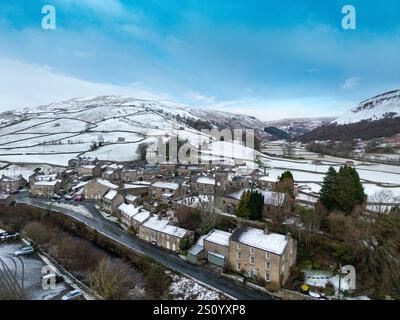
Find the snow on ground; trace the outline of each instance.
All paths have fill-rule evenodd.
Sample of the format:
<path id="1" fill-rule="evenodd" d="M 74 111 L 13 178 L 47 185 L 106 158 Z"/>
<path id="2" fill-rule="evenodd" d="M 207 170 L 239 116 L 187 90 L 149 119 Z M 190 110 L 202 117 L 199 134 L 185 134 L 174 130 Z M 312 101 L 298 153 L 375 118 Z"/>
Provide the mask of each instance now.
<path id="1" fill-rule="evenodd" d="M 30 164 L 34 163 L 39 164 L 43 164 L 43 163 L 61 166 L 67 166 L 70 159 L 75 157 L 79 154 L 75 153 L 71 154 L 67 153 L 65 154 L 51 154 L 47 155 L 43 154 L 37 155 L 14 155 L 0 156 L 0 161 L 6 161 L 16 163 L 25 163 Z"/>
<path id="2" fill-rule="evenodd" d="M 339 276 L 337 275 L 331 275 L 333 274 L 327 271 L 305 271 L 305 283 L 310 286 L 324 288 L 329 284 L 333 285 L 336 291 L 340 290 L 339 289 Z M 341 291 L 344 291 L 349 290 L 349 280 L 347 276 L 342 276 L 340 283 Z"/>
<path id="3" fill-rule="evenodd" d="M 21 175 L 25 178 L 24 179 L 28 180 L 29 178 L 33 173 L 33 171 L 36 166 L 34 167 L 30 166 L 26 167 L 22 167 L 17 165 L 12 165 L 8 167 L 0 170 L 0 176 L 4 175 L 3 174 L 9 177 L 17 177 L 20 175 Z"/>
<path id="4" fill-rule="evenodd" d="M 207 288 L 191 279 L 183 276 L 177 275 L 167 271 L 171 278 L 170 293 L 173 297 L 174 300 L 215 300 L 228 299 L 224 296 L 222 294 Z"/>
<path id="5" fill-rule="evenodd" d="M 241 159 L 252 160 L 255 158 L 256 152 L 254 149 L 247 147 L 235 142 L 216 141 L 216 142 L 211 143 L 209 153 L 215 156 L 220 156 L 230 158 Z"/>
<path id="6" fill-rule="evenodd" d="M 96 150 L 87 152 L 83 156 L 88 156 L 93 158 L 97 157 L 99 160 L 122 161 L 131 161 L 139 159 L 138 149 L 137 151 L 139 143 L 126 143 L 122 144 L 114 144 L 103 146 Z"/>
<path id="7" fill-rule="evenodd" d="M 54 208 L 66 209 L 76 213 L 81 214 L 89 218 L 93 218 L 92 214 L 90 212 L 86 207 L 75 205 L 64 203 L 50 202 L 46 202 L 46 204 Z"/>
<path id="8" fill-rule="evenodd" d="M 15 141 L 6 144 L 1 146 L 1 148 L 22 148 L 29 147 L 40 144 L 46 143 L 53 141 L 57 141 L 61 139 L 66 139 L 70 137 L 76 135 L 72 133 L 56 133 L 58 134 L 43 135 L 45 134 L 36 135 L 32 135 L 32 137 L 31 138 L 26 140 L 18 141 L 20 139 L 15 139 Z M 22 151 L 23 153 L 23 149 L 19 149 L 21 153 Z"/>

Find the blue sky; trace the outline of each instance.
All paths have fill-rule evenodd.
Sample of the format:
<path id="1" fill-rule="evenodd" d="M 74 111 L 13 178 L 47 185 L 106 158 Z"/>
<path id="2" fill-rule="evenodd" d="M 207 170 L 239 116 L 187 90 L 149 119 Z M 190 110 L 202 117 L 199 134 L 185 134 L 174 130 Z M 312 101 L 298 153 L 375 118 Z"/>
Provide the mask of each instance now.
<path id="1" fill-rule="evenodd" d="M 377 0 L 295 0 L 229 0 L 78 0 L 1 0 L 0 6 L 0 108 L 4 110 L 24 105 L 38 104 L 80 96 L 90 96 L 104 94 L 120 94 L 138 97 L 167 99 L 195 106 L 252 114 L 264 120 L 292 117 L 338 115 L 362 100 L 385 91 L 400 88 L 400 0 Z M 348 3 L 357 9 L 357 30 L 343 30 L 341 26 L 341 8 Z M 49 4 L 56 7 L 57 29 L 44 31 L 41 27 L 41 7 Z"/>

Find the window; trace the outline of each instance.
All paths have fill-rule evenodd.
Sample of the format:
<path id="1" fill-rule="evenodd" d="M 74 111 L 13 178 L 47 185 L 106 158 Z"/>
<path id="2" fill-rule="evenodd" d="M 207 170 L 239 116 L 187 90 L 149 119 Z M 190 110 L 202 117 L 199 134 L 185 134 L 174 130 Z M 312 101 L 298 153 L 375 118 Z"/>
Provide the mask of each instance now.
<path id="1" fill-rule="evenodd" d="M 266 255 L 266 259 L 268 259 L 269 261 L 270 257 L 270 253 L 267 252 Z"/>
<path id="2" fill-rule="evenodd" d="M 268 261 L 266 261 L 265 265 L 265 269 L 268 270 L 270 270 L 270 262 Z"/>
<path id="3" fill-rule="evenodd" d="M 240 260 L 241 258 L 241 253 L 239 252 L 237 252 L 237 259 Z"/>
<path id="4" fill-rule="evenodd" d="M 240 262 L 237 262 L 237 270 L 240 271 L 241 270 L 241 266 Z"/>
<path id="5" fill-rule="evenodd" d="M 237 250 L 240 250 L 240 243 L 237 243 Z"/>
<path id="6" fill-rule="evenodd" d="M 285 260 L 285 256 L 283 254 L 282 256 L 282 262 L 286 261 Z"/>
<path id="7" fill-rule="evenodd" d="M 255 251 L 254 248 L 250 248 L 250 254 L 254 254 Z"/>
<path id="8" fill-rule="evenodd" d="M 255 259 L 254 256 L 250 256 L 250 264 L 254 264 Z"/>
<path id="9" fill-rule="evenodd" d="M 268 283 L 270 280 L 270 276 L 268 272 L 266 272 L 265 275 L 265 279 Z"/>
<path id="10" fill-rule="evenodd" d="M 284 272 L 285 268 L 285 264 L 283 262 L 282 264 L 282 272 Z"/>

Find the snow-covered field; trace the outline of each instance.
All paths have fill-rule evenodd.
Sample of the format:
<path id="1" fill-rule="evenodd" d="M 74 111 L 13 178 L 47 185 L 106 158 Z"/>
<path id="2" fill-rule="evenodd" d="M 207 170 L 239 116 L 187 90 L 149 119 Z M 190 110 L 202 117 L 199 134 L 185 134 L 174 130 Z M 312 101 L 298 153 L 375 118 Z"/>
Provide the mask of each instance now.
<path id="1" fill-rule="evenodd" d="M 113 96 L 103 96 L 93 98 L 79 98 L 47 105 L 27 108 L 0 115 L 0 120 L 2 124 L 0 128 L 0 160 L 23 163 L 47 163 L 65 166 L 69 159 L 83 154 L 93 156 L 103 160 L 126 161 L 137 160 L 137 146 L 141 141 L 152 142 L 157 141 L 156 137 L 161 137 L 165 140 L 174 137 L 179 137 L 181 141 L 187 141 L 196 148 L 204 142 L 210 143 L 210 136 L 188 126 L 183 118 L 190 117 L 191 121 L 206 120 L 211 117 L 213 121 L 229 122 L 234 121 L 239 122 L 243 120 L 248 128 L 258 127 L 262 124 L 254 118 L 209 110 L 205 111 L 190 108 L 186 106 L 166 101 L 155 101 Z M 254 161 L 254 154 L 251 149 L 225 142 L 215 142 L 208 152 L 214 157 L 230 157 L 243 159 Z M 103 141 L 104 145 L 93 151 L 90 150 L 92 143 Z"/>
<path id="2" fill-rule="evenodd" d="M 389 165 L 370 163 L 367 162 L 363 163 L 353 160 L 326 156 L 318 159 L 321 161 L 318 165 L 313 162 L 318 155 L 311 153 L 307 156 L 303 155 L 306 160 L 290 160 L 264 155 L 260 157 L 261 162 L 267 169 L 267 175 L 261 180 L 274 182 L 286 170 L 290 170 L 294 177 L 296 183 L 303 188 L 305 188 L 304 192 L 319 193 L 325 174 L 331 166 L 338 170 L 347 161 L 353 161 L 361 179 L 367 195 L 371 197 L 377 192 L 384 190 L 388 190 L 392 191 L 395 198 L 400 197 L 400 167 Z M 277 149 L 285 142 L 281 141 L 274 142 L 273 146 Z"/>

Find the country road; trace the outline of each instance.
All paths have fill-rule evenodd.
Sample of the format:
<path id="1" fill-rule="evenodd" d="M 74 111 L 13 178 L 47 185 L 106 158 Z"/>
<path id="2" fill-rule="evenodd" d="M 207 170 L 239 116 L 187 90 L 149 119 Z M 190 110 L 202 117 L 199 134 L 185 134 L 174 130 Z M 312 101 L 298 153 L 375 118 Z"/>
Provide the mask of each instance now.
<path id="1" fill-rule="evenodd" d="M 46 209 L 50 209 L 59 212 L 75 219 L 98 231 L 111 239 L 128 247 L 136 252 L 141 253 L 153 258 L 158 262 L 172 269 L 222 292 L 236 299 L 243 300 L 275 300 L 276 298 L 228 279 L 220 276 L 201 267 L 183 260 L 176 254 L 168 252 L 148 243 L 143 241 L 134 235 L 126 233 L 118 224 L 108 220 L 101 215 L 97 210 L 93 202 L 84 202 L 79 204 L 84 206 L 89 210 L 93 217 L 93 219 L 79 213 L 63 208 L 57 207 L 52 207 L 48 204 L 49 200 L 45 199 L 31 198 L 25 191 L 16 195 L 16 202 Z M 73 204 L 71 201 L 67 203 Z"/>

